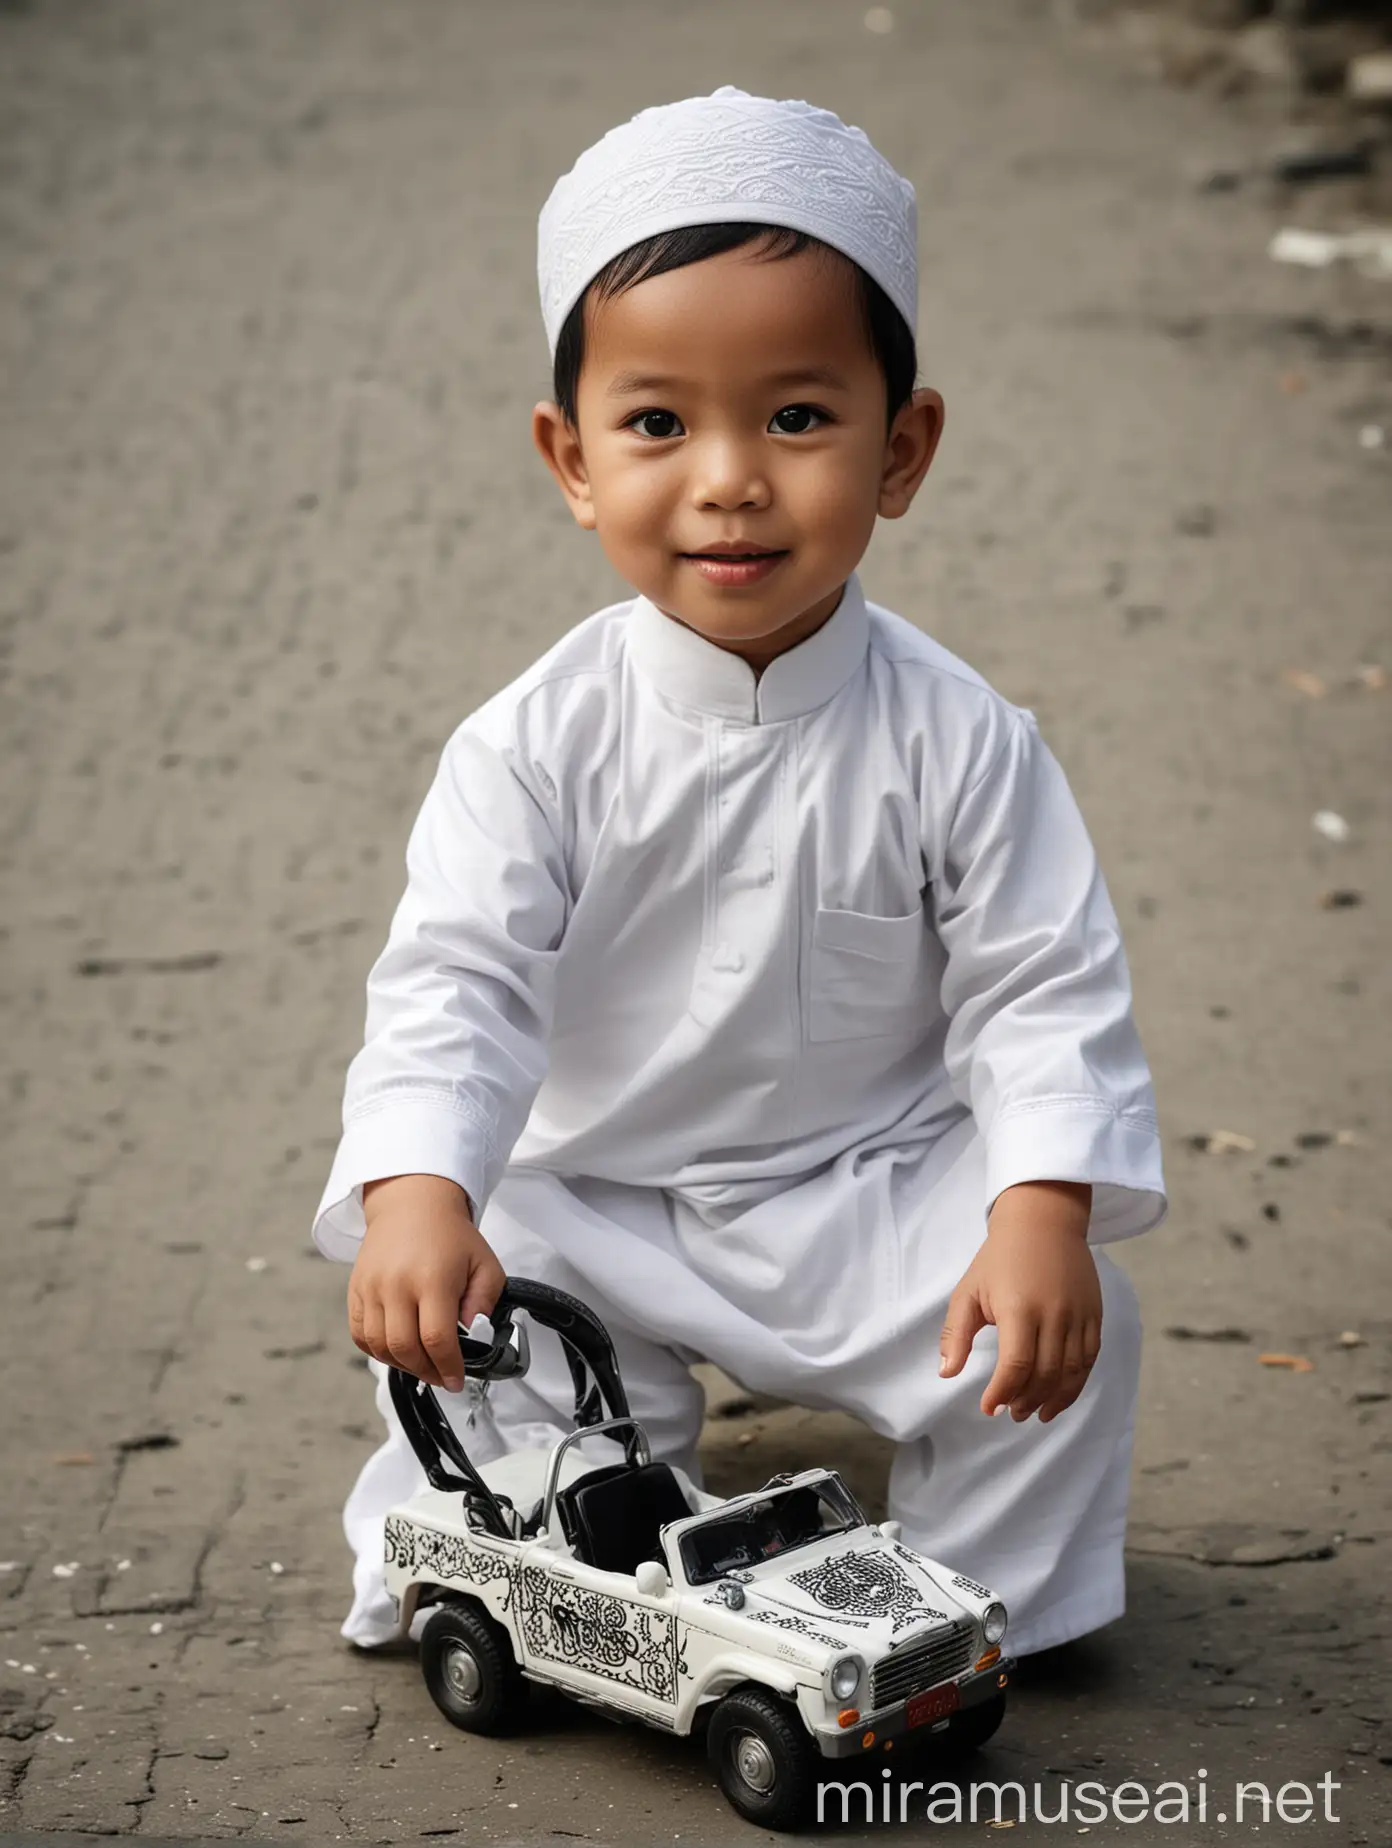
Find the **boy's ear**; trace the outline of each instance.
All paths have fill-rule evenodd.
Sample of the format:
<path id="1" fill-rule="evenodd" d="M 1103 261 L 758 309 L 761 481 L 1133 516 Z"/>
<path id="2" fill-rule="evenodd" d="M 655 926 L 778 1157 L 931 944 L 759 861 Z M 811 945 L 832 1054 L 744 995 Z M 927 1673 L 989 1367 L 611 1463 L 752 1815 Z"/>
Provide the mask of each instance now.
<path id="1" fill-rule="evenodd" d="M 889 432 L 881 481 L 878 512 L 884 518 L 900 518 L 907 512 L 919 487 L 931 464 L 941 436 L 945 413 L 943 399 L 935 389 L 923 388 L 913 393 L 910 401 L 899 410 Z"/>
<path id="2" fill-rule="evenodd" d="M 576 521 L 583 529 L 594 530 L 596 522 L 588 478 L 577 430 L 564 416 L 557 403 L 542 400 L 534 409 L 532 424 L 533 439 L 536 447 L 557 481 Z"/>

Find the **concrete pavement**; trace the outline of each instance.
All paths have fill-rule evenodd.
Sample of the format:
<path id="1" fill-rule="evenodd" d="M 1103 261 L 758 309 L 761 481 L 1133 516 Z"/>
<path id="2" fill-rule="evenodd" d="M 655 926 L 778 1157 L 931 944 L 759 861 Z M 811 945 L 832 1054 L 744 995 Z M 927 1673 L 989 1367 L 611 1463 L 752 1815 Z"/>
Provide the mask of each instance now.
<path id="1" fill-rule="evenodd" d="M 306 1248 L 371 961 L 399 892 L 405 833 L 448 730 L 580 615 L 622 593 L 542 475 L 526 426 L 547 374 L 532 272 L 535 213 L 557 171 L 634 108 L 726 82 L 824 101 L 866 127 L 920 188 L 924 375 L 947 393 L 948 437 L 916 516 L 876 539 L 866 583 L 1036 711 L 1088 814 L 1125 928 L 1167 1133 L 1172 1219 L 1125 1252 L 1149 1327 L 1127 1619 L 1022 1691 L 981 1777 L 1208 1782 L 1207 1840 L 1249 1835 L 1217 1794 L 1241 1780 L 1338 1780 L 1338 1821 L 1306 1824 L 1322 1841 L 1389 1841 L 1388 1606 L 1392 1341 L 1387 1120 L 1388 697 L 1366 667 L 1391 666 L 1392 288 L 1268 263 L 1269 201 L 1195 193 L 1193 167 L 1249 158 L 1271 132 L 1263 110 L 1155 87 L 1024 0 L 901 0 L 886 34 L 841 0 L 470 4 L 12 0 L 0 9 L 0 380 L 0 940 L 6 1200 L 0 1532 L 0 1829 L 274 1841 L 723 1842 L 744 1838 L 694 1748 L 547 1705 L 534 1735 L 495 1746 L 448 1732 L 407 1657 L 352 1655 L 336 1639 L 347 1571 L 337 1508 L 374 1435 L 370 1393 L 343 1319 L 344 1276 Z M 710 1423 L 713 1484 L 748 1484 L 796 1458 L 837 1461 L 875 1502 L 884 1453 L 847 1423 L 762 1408 Z M 1310 826 L 1328 808 L 1350 823 L 1341 846 Z M 1309 1372 L 1259 1364 L 1269 1350 L 1310 1359 Z"/>

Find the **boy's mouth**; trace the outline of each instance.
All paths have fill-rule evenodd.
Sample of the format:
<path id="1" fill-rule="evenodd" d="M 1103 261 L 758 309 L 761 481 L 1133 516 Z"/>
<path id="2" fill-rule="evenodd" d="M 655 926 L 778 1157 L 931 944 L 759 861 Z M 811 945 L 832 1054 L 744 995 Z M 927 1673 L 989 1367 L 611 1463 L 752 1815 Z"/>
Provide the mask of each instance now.
<path id="1" fill-rule="evenodd" d="M 694 566 L 707 581 L 723 586 L 736 587 L 761 581 L 789 554 L 786 550 L 778 550 L 744 544 L 727 546 L 713 546 L 702 551 L 681 553 L 680 557 Z"/>

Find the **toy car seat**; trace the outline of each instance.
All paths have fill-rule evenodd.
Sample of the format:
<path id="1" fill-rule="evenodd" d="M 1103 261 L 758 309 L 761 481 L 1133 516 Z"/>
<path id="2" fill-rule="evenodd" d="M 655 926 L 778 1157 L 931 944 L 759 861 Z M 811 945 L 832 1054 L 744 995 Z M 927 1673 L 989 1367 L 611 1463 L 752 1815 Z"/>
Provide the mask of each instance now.
<path id="1" fill-rule="evenodd" d="M 566 1538 L 580 1561 L 601 1570 L 632 1575 L 641 1561 L 654 1559 L 664 1563 L 660 1542 L 661 1526 L 692 1514 L 691 1507 L 669 1463 L 651 1462 L 635 1467 L 623 1463 L 596 1468 L 557 1495 L 556 1504 Z"/>

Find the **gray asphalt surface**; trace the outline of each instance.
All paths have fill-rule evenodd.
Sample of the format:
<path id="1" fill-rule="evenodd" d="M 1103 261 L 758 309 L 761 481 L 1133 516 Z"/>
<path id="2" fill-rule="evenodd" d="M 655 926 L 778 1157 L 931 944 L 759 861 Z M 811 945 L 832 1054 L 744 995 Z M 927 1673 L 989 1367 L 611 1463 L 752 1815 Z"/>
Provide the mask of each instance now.
<path id="1" fill-rule="evenodd" d="M 1125 928 L 1168 1137 L 1171 1221 L 1125 1251 L 1148 1323 L 1128 1618 L 1021 1691 L 979 1778 L 1208 1781 L 1205 1824 L 1092 1827 L 1136 1842 L 1248 1838 L 1228 1799 L 1238 1780 L 1340 1784 L 1321 1841 L 1392 1841 L 1388 1672 L 1392 1314 L 1388 1264 L 1389 694 L 1358 668 L 1391 664 L 1392 286 L 1270 264 L 1266 238 L 1302 202 L 1197 192 L 1195 170 L 1256 158 L 1274 131 L 1269 109 L 1163 88 L 1026 0 L 901 0 L 885 35 L 842 0 L 571 3 L 11 0 L 0 8 L 0 671 L 0 973 L 5 1279 L 0 1304 L 0 1829 L 266 1841 L 748 1841 L 692 1746 L 545 1705 L 534 1735 L 497 1745 L 447 1732 L 407 1656 L 355 1656 L 337 1641 L 347 1569 L 337 1510 L 374 1433 L 369 1391 L 343 1319 L 344 1278 L 305 1243 L 362 1018 L 362 982 L 400 890 L 405 833 L 447 732 L 573 621 L 621 592 L 542 474 L 527 429 L 547 374 L 533 281 L 534 215 L 558 170 L 634 108 L 725 83 L 821 100 L 866 126 L 921 194 L 924 375 L 948 396 L 946 444 L 914 518 L 875 540 L 865 581 L 1037 712 L 1088 813 Z M 800 1459 L 838 1462 L 874 1501 L 884 1453 L 848 1423 L 763 1407 L 710 1423 L 711 1481 L 732 1488 Z M 1324 808 L 1348 820 L 1344 845 L 1311 828 Z M 1190 1146 L 1218 1130 L 1251 1140 L 1227 1154 Z M 1308 1372 L 1259 1364 L 1264 1351 L 1308 1358 Z M 1292 668 L 1323 678 L 1318 698 L 1282 678 Z"/>

